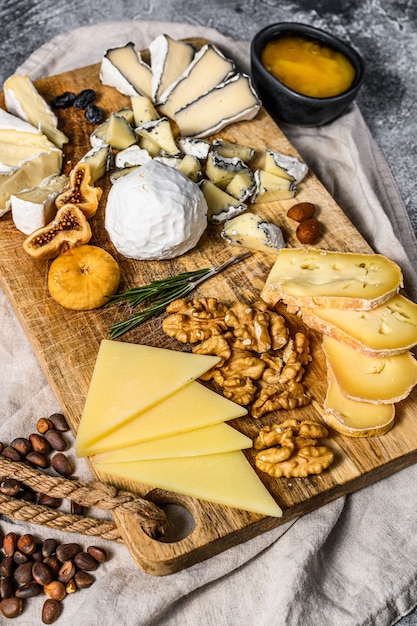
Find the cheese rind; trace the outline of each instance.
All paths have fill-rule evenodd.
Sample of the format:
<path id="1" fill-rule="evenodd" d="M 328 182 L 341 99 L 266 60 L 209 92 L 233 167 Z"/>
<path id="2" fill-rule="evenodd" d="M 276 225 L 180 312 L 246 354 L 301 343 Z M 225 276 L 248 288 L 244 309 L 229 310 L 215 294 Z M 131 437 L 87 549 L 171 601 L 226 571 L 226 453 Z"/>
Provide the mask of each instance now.
<path id="1" fill-rule="evenodd" d="M 333 372 L 342 392 L 348 397 L 355 400 L 361 400 L 373 403 L 395 403 L 407 397 L 417 382 L 417 362 L 410 352 L 404 352 L 398 355 L 383 357 L 370 357 L 363 354 L 331 337 L 324 335 L 322 344 L 327 363 Z"/>
<path id="2" fill-rule="evenodd" d="M 110 86 L 115 88 L 123 94 L 128 96 L 143 95 L 152 98 L 152 72 L 150 67 L 143 61 L 139 52 L 135 50 L 133 42 L 128 42 L 124 46 L 120 46 L 107 50 L 102 60 L 100 71 L 100 79 L 102 84 Z"/>
<path id="3" fill-rule="evenodd" d="M 199 184 L 207 203 L 208 209 L 207 217 L 209 222 L 216 223 L 222 223 L 231 218 L 241 213 L 249 207 L 243 202 L 241 202 L 215 185 L 214 183 L 207 179 L 202 179 Z"/>
<path id="4" fill-rule="evenodd" d="M 401 353 L 408 350 L 417 344 L 417 304 L 397 293 L 388 301 L 369 311 L 359 311 L 352 309 L 340 309 L 321 307 L 301 309 L 302 319 L 308 326 L 333 337 L 370 356 L 387 356 Z"/>
<path id="5" fill-rule="evenodd" d="M 93 458 L 93 464 L 95 468 L 108 474 L 135 481 L 143 482 L 149 485 L 193 497 L 267 516 L 282 517 L 282 511 L 263 484 L 241 451 L 234 451 L 219 454 L 171 459 L 163 459 L 131 462 L 127 463 L 96 463 Z"/>
<path id="6" fill-rule="evenodd" d="M 198 51 L 189 65 L 169 90 L 167 97 L 162 101 L 157 104 L 159 110 L 162 114 L 171 118 L 175 118 L 175 113 L 208 92 L 235 72 L 236 68 L 232 60 L 228 59 L 212 44 L 207 44 Z M 185 136 L 189 133 L 181 133 Z"/>
<path id="7" fill-rule="evenodd" d="M 54 202 L 55 197 L 60 193 L 69 182 L 69 178 L 64 175 L 49 177 L 40 183 L 38 187 L 28 189 L 10 197 L 10 203 L 13 221 L 16 227 L 23 233 L 28 235 L 47 224 L 52 220 L 56 213 L 56 208 Z"/>
<path id="8" fill-rule="evenodd" d="M 16 74 L 9 77 L 4 84 L 4 95 L 6 106 L 9 112 L 27 121 L 33 126 L 40 129 L 56 147 L 62 148 L 64 144 L 68 143 L 68 137 L 58 129 L 58 121 L 56 116 L 30 80 L 29 76 Z"/>
<path id="9" fill-rule="evenodd" d="M 199 456 L 209 454 L 214 454 L 245 449 L 252 447 L 252 440 L 224 422 L 206 427 L 152 440 L 147 442 L 135 444 L 110 452 L 100 454 L 96 456 L 95 460 L 100 463 L 104 462 L 110 463 L 169 458 L 175 458 L 191 456 Z"/>
<path id="10" fill-rule="evenodd" d="M 138 443 L 152 441 L 177 434 L 207 427 L 241 417 L 247 414 L 247 410 L 233 402 L 214 392 L 197 382 L 192 382 L 144 412 L 137 417 L 91 444 L 82 445 L 78 442 L 77 455 L 82 456 L 97 454 L 130 446 Z M 195 407 L 200 407 L 197 411 Z"/>
<path id="11" fill-rule="evenodd" d="M 174 118 L 180 130 L 181 135 L 193 137 L 204 137 L 218 132 L 226 126 L 233 123 L 253 119 L 259 111 L 261 104 L 253 88 L 249 77 L 244 74 L 236 74 L 215 87 L 175 113 Z"/>
<path id="12" fill-rule="evenodd" d="M 155 102 L 162 101 L 167 97 L 175 82 L 187 68 L 193 59 L 195 52 L 194 46 L 190 43 L 175 40 L 166 34 L 161 34 L 152 41 L 149 46 L 152 74 L 152 97 Z"/>
<path id="13" fill-rule="evenodd" d="M 163 117 L 148 122 L 135 129 L 138 137 L 147 138 L 154 142 L 158 145 L 161 152 L 163 154 L 171 156 L 177 156 L 181 154 L 181 152 L 175 141 L 171 125 L 167 117 Z"/>
<path id="14" fill-rule="evenodd" d="M 264 170 L 271 173 L 282 177 L 287 178 L 297 184 L 301 182 L 305 177 L 308 171 L 308 166 L 295 157 L 278 152 L 266 148 Z"/>
<path id="15" fill-rule="evenodd" d="M 328 383 L 326 395 L 323 406 L 325 410 L 322 416 L 327 425 L 342 434 L 354 437 L 358 437 L 379 436 L 389 431 L 392 427 L 394 423 L 395 413 L 395 405 L 391 403 L 383 404 L 375 404 L 358 400 L 354 400 L 343 394 L 332 369 L 328 368 L 327 375 Z"/>
<path id="16" fill-rule="evenodd" d="M 252 197 L 252 202 L 257 204 L 261 203 L 278 201 L 293 198 L 296 192 L 296 186 L 291 180 L 276 175 L 261 169 L 257 169 L 254 174 L 255 184 L 255 190 Z"/>
<path id="17" fill-rule="evenodd" d="M 97 357 L 78 431 L 76 443 L 77 455 L 84 447 L 120 427 L 200 376 L 219 361 L 218 357 L 190 354 L 146 346 L 102 339 Z"/>
<path id="18" fill-rule="evenodd" d="M 402 284 L 402 272 L 398 265 L 383 255 L 328 251 L 318 249 L 290 248 L 282 248 L 268 276 L 260 296 L 272 307 L 281 299 L 288 305 L 294 308 L 322 306 L 338 308 L 353 308 L 359 310 L 369 310 L 387 301 L 397 292 Z"/>

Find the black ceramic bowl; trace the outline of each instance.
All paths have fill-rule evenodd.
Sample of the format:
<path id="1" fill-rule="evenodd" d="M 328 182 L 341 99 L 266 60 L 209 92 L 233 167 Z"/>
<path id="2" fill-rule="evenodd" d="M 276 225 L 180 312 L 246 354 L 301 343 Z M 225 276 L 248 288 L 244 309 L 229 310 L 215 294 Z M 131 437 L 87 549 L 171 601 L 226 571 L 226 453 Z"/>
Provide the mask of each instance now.
<path id="1" fill-rule="evenodd" d="M 269 25 L 258 32 L 254 37 L 251 43 L 251 70 L 253 83 L 264 107 L 275 121 L 281 121 L 293 124 L 313 126 L 324 124 L 339 117 L 349 106 L 354 100 L 363 82 L 365 67 L 363 59 L 353 47 L 334 36 L 320 29 L 304 24 L 287 22 L 282 22 Z M 339 95 L 329 97 L 317 98 L 301 94 L 286 86 L 265 68 L 261 60 L 262 51 L 268 42 L 287 34 L 297 35 L 318 41 L 343 54 L 352 64 L 355 70 L 355 78 L 351 87 Z"/>

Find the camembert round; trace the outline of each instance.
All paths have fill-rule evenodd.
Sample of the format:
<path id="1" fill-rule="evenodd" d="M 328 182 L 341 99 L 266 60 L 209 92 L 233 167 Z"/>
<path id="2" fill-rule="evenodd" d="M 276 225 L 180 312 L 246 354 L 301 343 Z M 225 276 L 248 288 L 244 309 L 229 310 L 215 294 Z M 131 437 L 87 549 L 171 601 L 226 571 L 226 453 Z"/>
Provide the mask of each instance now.
<path id="1" fill-rule="evenodd" d="M 158 260 L 174 258 L 185 253 L 195 247 L 207 226 L 207 203 L 199 187 L 180 172 L 156 161 L 150 161 L 117 180 L 109 192 L 106 209 L 105 226 L 111 240 L 118 252 L 127 257 L 142 260 Z"/>

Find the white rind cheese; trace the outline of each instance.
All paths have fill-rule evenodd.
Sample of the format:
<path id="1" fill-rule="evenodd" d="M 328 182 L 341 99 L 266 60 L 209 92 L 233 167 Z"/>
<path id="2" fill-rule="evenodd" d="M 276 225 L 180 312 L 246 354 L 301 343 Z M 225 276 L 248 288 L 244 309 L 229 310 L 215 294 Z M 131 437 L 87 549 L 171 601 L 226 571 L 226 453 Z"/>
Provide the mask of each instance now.
<path id="1" fill-rule="evenodd" d="M 199 183 L 206 200 L 208 207 L 208 221 L 214 223 L 222 223 L 241 213 L 248 208 L 246 204 L 238 200 L 218 187 L 208 179 L 203 179 Z"/>
<path id="2" fill-rule="evenodd" d="M 158 145 L 163 155 L 176 156 L 180 155 L 180 150 L 175 141 L 171 125 L 167 117 L 163 117 L 158 119 L 148 122 L 137 128 L 136 127 L 136 132 L 139 137 L 150 139 Z"/>
<path id="3" fill-rule="evenodd" d="M 199 187 L 176 169 L 168 167 L 153 160 L 117 180 L 109 192 L 106 210 L 105 227 L 113 244 L 120 253 L 127 257 L 142 260 L 174 258 L 187 252 L 197 244 L 207 225 L 207 204 Z"/>
<path id="4" fill-rule="evenodd" d="M 124 168 L 134 166 L 138 166 L 143 165 L 151 160 L 152 158 L 147 151 L 141 148 L 137 145 L 132 145 L 125 149 L 120 151 L 116 155 L 115 160 L 115 164 L 117 168 Z"/>
<path id="5" fill-rule="evenodd" d="M 256 170 L 254 175 L 256 188 L 252 198 L 252 203 L 261 203 L 278 201 L 293 198 L 296 192 L 296 186 L 292 181 L 281 177 L 261 169 Z"/>
<path id="6" fill-rule="evenodd" d="M 240 246 L 256 250 L 263 252 L 277 254 L 285 245 L 284 237 L 280 228 L 276 225 L 272 223 L 266 222 L 258 215 L 251 213 L 245 213 L 225 222 L 221 235 L 231 245 Z"/>
<path id="7" fill-rule="evenodd" d="M 39 128 L 55 146 L 62 148 L 64 144 L 68 143 L 68 137 L 58 129 L 58 122 L 57 118 L 51 109 L 35 87 L 28 76 L 15 74 L 9 77 L 4 84 L 4 95 L 6 107 L 9 112 L 26 121 L 36 128 Z"/>
<path id="8" fill-rule="evenodd" d="M 229 158 L 223 157 L 219 155 L 215 151 L 211 151 L 208 156 L 206 167 L 206 175 L 210 181 L 224 190 L 229 184 L 237 173 L 244 172 L 250 172 L 249 169 L 242 160 L 237 157 Z"/>
<path id="9" fill-rule="evenodd" d="M 130 123 L 137 127 L 142 125 L 146 123 L 157 119 L 160 117 L 153 104 L 151 100 L 147 96 L 137 95 L 131 97 L 131 102 L 133 117 L 133 119 Z"/>
<path id="10" fill-rule="evenodd" d="M 292 156 L 268 149 L 266 149 L 264 169 L 271 173 L 282 177 L 287 178 L 297 184 L 303 180 L 308 171 L 308 166 L 297 158 Z"/>
<path id="11" fill-rule="evenodd" d="M 244 74 L 237 74 L 217 85 L 210 91 L 202 95 L 194 101 L 189 103 L 174 115 L 174 119 L 178 126 L 181 135 L 192 137 L 204 137 L 218 132 L 227 125 L 240 121 L 250 120 L 254 118 L 260 109 L 261 105 L 248 76 Z"/>
<path id="12" fill-rule="evenodd" d="M 113 153 L 109 144 L 104 144 L 96 148 L 92 148 L 84 155 L 80 161 L 88 163 L 90 168 L 91 180 L 93 184 L 110 170 L 113 162 Z"/>
<path id="13" fill-rule="evenodd" d="M 28 235 L 49 223 L 55 217 L 56 209 L 54 202 L 55 198 L 64 188 L 69 182 L 68 177 L 64 175 L 47 177 L 38 187 L 32 188 L 11 196 L 10 201 L 13 222 L 18 229 L 25 234 Z"/>
<path id="14" fill-rule="evenodd" d="M 0 131 L 4 130 L 9 131 L 16 131 L 19 133 L 28 133 L 40 135 L 41 134 L 39 129 L 28 122 L 0 108 Z"/>
<path id="15" fill-rule="evenodd" d="M 181 150 L 183 154 L 188 155 L 195 157 L 199 159 L 206 159 L 209 153 L 211 146 L 210 142 L 206 140 L 187 137 L 177 137 L 177 144 Z"/>
<path id="16" fill-rule="evenodd" d="M 140 53 L 136 51 L 132 42 L 129 42 L 123 46 L 117 47 L 107 50 L 102 60 L 100 71 L 100 79 L 103 84 L 113 87 L 123 94 L 129 96 L 142 95 L 152 98 L 152 70 L 142 59 Z"/>
<path id="17" fill-rule="evenodd" d="M 248 163 L 252 160 L 255 152 L 254 148 L 227 141 L 223 139 L 215 139 L 212 144 L 212 149 L 219 155 L 227 158 L 231 158 L 235 157 L 240 158 L 243 162 Z"/>
<path id="18" fill-rule="evenodd" d="M 149 46 L 150 56 L 151 60 L 150 63 L 152 71 L 152 97 L 155 102 L 162 101 L 168 96 L 169 90 L 173 87 L 175 82 L 183 73 L 190 64 L 195 54 L 195 47 L 190 43 L 175 40 L 166 34 L 161 34 L 154 39 Z"/>
<path id="19" fill-rule="evenodd" d="M 231 60 L 226 58 L 215 46 L 209 44 L 202 47 L 188 67 L 178 79 L 164 101 L 157 103 L 160 111 L 165 115 L 172 118 L 175 117 L 175 113 L 184 107 L 212 89 L 231 75 L 235 73 L 236 69 L 235 64 Z M 183 133 L 185 136 L 189 133 Z"/>

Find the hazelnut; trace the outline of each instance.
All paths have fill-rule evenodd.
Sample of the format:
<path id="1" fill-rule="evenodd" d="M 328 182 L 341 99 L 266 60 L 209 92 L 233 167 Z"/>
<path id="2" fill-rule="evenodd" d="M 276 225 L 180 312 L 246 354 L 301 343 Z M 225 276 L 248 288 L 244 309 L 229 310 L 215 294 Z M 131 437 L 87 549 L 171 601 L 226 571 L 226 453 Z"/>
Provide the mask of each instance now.
<path id="1" fill-rule="evenodd" d="M 80 552 L 74 556 L 74 561 L 75 565 L 81 570 L 86 571 L 92 571 L 96 570 L 99 564 L 97 560 L 92 556 L 86 552 Z"/>
<path id="2" fill-rule="evenodd" d="M 315 214 L 316 208 L 314 204 L 309 202 L 302 202 L 292 206 L 288 211 L 287 215 L 289 218 L 299 222 L 312 218 Z"/>
<path id="3" fill-rule="evenodd" d="M 311 218 L 303 221 L 298 225 L 296 232 L 296 236 L 300 243 L 308 245 L 313 244 L 318 240 L 321 234 L 321 225 L 319 221 L 315 218 Z"/>
<path id="4" fill-rule="evenodd" d="M 39 595 L 42 591 L 42 586 L 38 583 L 33 580 L 27 583 L 26 583 L 21 586 L 16 590 L 15 595 L 19 598 L 25 599 L 34 597 Z"/>
<path id="5" fill-rule="evenodd" d="M 21 486 L 19 481 L 15 479 L 11 478 L 4 478 L 0 483 L 0 492 L 5 495 L 13 497 L 17 495 L 20 491 Z"/>
<path id="6" fill-rule="evenodd" d="M 37 545 L 34 537 L 31 533 L 27 533 L 20 536 L 17 541 L 17 549 L 27 555 L 34 554 L 32 553 L 36 551 Z"/>

